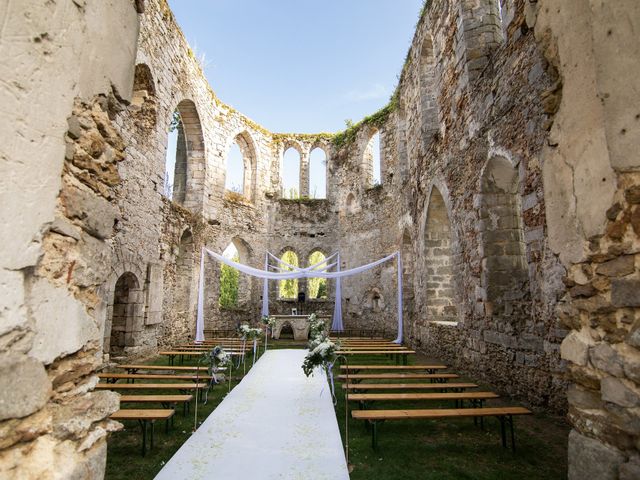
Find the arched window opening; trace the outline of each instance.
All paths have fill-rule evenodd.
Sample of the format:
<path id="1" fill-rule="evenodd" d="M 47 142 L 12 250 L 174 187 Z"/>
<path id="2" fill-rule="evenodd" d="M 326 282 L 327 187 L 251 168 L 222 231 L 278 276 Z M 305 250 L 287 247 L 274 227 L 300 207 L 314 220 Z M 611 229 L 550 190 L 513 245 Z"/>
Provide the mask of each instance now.
<path id="1" fill-rule="evenodd" d="M 282 299 L 297 299 L 298 291 L 298 279 L 289 279 L 287 280 L 280 280 L 278 285 L 279 293 L 279 297 Z M 291 250 L 287 250 L 281 255 L 281 260 L 292 266 L 299 267 L 299 262 L 297 254 Z M 282 265 L 281 267 L 283 272 L 289 271 L 293 271 L 293 268 Z"/>
<path id="2" fill-rule="evenodd" d="M 238 306 L 239 302 L 239 288 L 240 272 L 236 269 L 225 264 L 221 264 L 220 281 L 220 287 L 219 306 L 223 308 L 233 308 Z M 240 262 L 240 256 L 237 248 L 232 241 L 223 252 L 224 257 L 236 262 Z"/>
<path id="3" fill-rule="evenodd" d="M 300 198 L 300 153 L 295 148 L 291 147 L 285 151 L 283 158 L 283 164 L 281 176 L 282 186 L 282 197 L 288 199 L 296 199 Z"/>
<path id="4" fill-rule="evenodd" d="M 327 299 L 327 279 L 323 278 L 309 278 L 307 281 L 308 298 L 313 299 Z M 318 269 L 326 267 L 326 257 L 321 251 L 314 251 L 309 257 L 309 266 L 318 264 L 324 262 L 315 268 Z"/>
<path id="5" fill-rule="evenodd" d="M 325 152 L 320 148 L 316 148 L 311 151 L 309 163 L 309 194 L 310 198 L 322 199 L 326 198 L 326 165 L 327 161 Z"/>
<path id="6" fill-rule="evenodd" d="M 111 330 L 109 346 L 105 345 L 105 351 L 109 351 L 112 356 L 120 355 L 124 353 L 126 347 L 134 346 L 134 341 L 133 337 L 134 333 L 139 326 L 140 306 L 141 298 L 140 285 L 136 276 L 130 272 L 126 272 L 118 278 L 115 285 L 111 323 Z"/>
<path id="7" fill-rule="evenodd" d="M 190 100 L 182 100 L 172 115 L 168 130 L 168 139 L 165 163 L 165 172 L 163 190 L 163 194 L 175 202 L 189 208 L 200 207 L 202 203 L 202 199 L 206 165 L 205 161 L 204 140 L 198 113 L 194 103 Z"/>
<path id="8" fill-rule="evenodd" d="M 368 187 L 374 187 L 382 184 L 382 170 L 381 161 L 380 138 L 380 134 L 377 130 L 370 139 L 365 149 L 364 156 L 364 170 L 366 177 Z"/>
<path id="9" fill-rule="evenodd" d="M 457 309 L 455 305 L 453 265 L 452 252 L 451 228 L 446 205 L 440 192 L 435 186 L 430 195 L 425 230 L 425 251 L 427 280 L 425 293 L 427 309 L 427 320 L 432 321 L 457 321 Z"/>
<path id="10" fill-rule="evenodd" d="M 244 189 L 245 177 L 245 161 L 240 147 L 237 142 L 234 141 L 227 156 L 226 163 L 225 190 L 237 193 L 241 195 L 245 193 Z"/>
<path id="11" fill-rule="evenodd" d="M 173 114 L 169 127 L 167 148 L 166 155 L 163 193 L 165 197 L 178 203 L 184 203 L 184 195 L 186 188 L 187 162 L 187 151 L 185 135 L 180 113 L 177 108 Z"/>
<path id="12" fill-rule="evenodd" d="M 485 314 L 516 318 L 526 312 L 529 295 L 527 266 L 520 208 L 518 173 L 508 160 L 502 157 L 493 157 L 487 164 L 481 180 L 480 228 L 483 250 L 483 266 L 481 282 L 486 295 Z"/>

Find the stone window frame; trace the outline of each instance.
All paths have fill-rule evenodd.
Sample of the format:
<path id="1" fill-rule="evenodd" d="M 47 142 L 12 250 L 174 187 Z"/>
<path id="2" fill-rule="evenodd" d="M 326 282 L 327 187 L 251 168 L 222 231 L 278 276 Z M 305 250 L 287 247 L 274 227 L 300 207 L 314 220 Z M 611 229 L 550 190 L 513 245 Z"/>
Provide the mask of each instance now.
<path id="1" fill-rule="evenodd" d="M 178 130 L 178 134 L 183 136 L 185 158 L 179 162 L 184 164 L 184 173 L 180 172 L 180 176 L 184 176 L 184 180 L 177 181 L 179 167 L 177 155 L 175 169 L 172 201 L 194 212 L 201 212 L 203 207 L 204 193 L 204 182 L 206 177 L 207 155 L 201 118 L 195 100 L 187 96 L 182 96 L 180 101 L 176 102 L 174 108 L 168 110 L 172 113 L 167 118 L 167 131 L 176 110 L 180 113 L 181 120 Z M 168 145 L 168 140 L 165 146 L 165 158 Z M 176 148 L 180 149 L 180 139 Z"/>
<path id="2" fill-rule="evenodd" d="M 230 307 L 224 307 L 217 304 L 220 311 L 234 311 L 245 310 L 251 303 L 253 283 L 253 277 L 240 273 L 238 281 L 238 300 L 237 305 Z M 253 250 L 248 242 L 238 235 L 231 237 L 222 251 L 226 250 L 229 245 L 233 244 L 238 252 L 239 262 L 245 265 L 251 265 L 253 258 Z M 217 274 L 220 275 L 221 269 L 217 267 Z M 220 277 L 217 281 L 220 289 Z M 218 289 L 218 298 L 221 292 Z"/>
<path id="3" fill-rule="evenodd" d="M 329 160 L 328 147 L 325 143 L 320 141 L 317 141 L 312 144 L 307 153 L 308 163 L 307 171 L 308 171 L 306 182 L 307 193 L 310 197 L 311 193 L 311 155 L 316 149 L 320 149 L 324 154 L 325 158 L 324 159 L 325 187 L 325 193 L 324 197 L 318 197 L 317 200 L 327 200 L 329 197 Z"/>
<path id="4" fill-rule="evenodd" d="M 257 176 L 258 154 L 257 144 L 250 132 L 244 128 L 234 133 L 229 137 L 225 146 L 223 159 L 224 163 L 224 173 L 223 188 L 226 193 L 226 176 L 228 155 L 233 144 L 236 143 L 241 150 L 243 162 L 243 188 L 242 197 L 251 202 L 255 202 L 257 187 Z"/>
<path id="5" fill-rule="evenodd" d="M 275 282 L 276 286 L 276 297 L 278 301 L 290 302 L 297 301 L 297 296 L 301 289 L 301 279 L 297 279 L 297 291 L 294 297 L 280 297 L 280 282 L 285 280 L 278 280 Z M 290 246 L 286 246 L 279 251 L 278 258 L 281 259 L 286 252 L 290 251 L 294 253 L 298 261 L 298 266 L 301 266 L 300 255 L 294 247 Z"/>
<path id="6" fill-rule="evenodd" d="M 361 155 L 361 169 L 363 176 L 363 182 L 366 190 L 383 187 L 385 183 L 384 180 L 386 170 L 385 166 L 384 143 L 384 133 L 383 128 L 372 126 L 366 130 L 365 142 Z M 373 147 L 373 142 L 375 135 L 379 135 L 379 149 L 380 171 L 380 184 L 374 184 L 373 179 L 374 164 Z"/>
<path id="7" fill-rule="evenodd" d="M 279 185 L 280 197 L 286 199 L 284 187 L 284 157 L 287 151 L 292 148 L 297 151 L 299 155 L 298 172 L 298 194 L 301 196 L 308 195 L 308 182 L 304 181 L 305 177 L 304 172 L 308 170 L 308 152 L 299 142 L 288 138 L 283 144 L 279 157 L 279 173 L 278 177 Z"/>
<path id="8" fill-rule="evenodd" d="M 328 302 L 332 296 L 333 292 L 333 282 L 329 282 L 329 279 L 326 279 L 327 298 L 312 298 L 308 296 L 308 279 L 302 279 L 304 284 L 304 289 L 306 296 L 306 301 L 309 302 L 318 302 L 316 303 Z M 313 253 L 319 252 L 323 254 L 326 259 L 329 255 L 325 249 L 321 247 L 315 247 L 307 251 L 305 258 L 305 263 L 302 267 L 307 267 L 311 265 L 310 258 Z M 299 282 L 299 291 L 302 290 Z"/>

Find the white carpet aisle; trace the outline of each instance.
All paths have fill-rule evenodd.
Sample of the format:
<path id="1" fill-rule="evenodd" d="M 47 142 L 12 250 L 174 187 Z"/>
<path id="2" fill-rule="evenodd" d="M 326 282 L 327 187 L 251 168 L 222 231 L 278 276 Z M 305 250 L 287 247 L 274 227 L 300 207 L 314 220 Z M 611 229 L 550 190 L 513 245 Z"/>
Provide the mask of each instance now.
<path id="1" fill-rule="evenodd" d="M 266 352 L 240 383 L 231 392 L 200 427 L 173 456 L 156 477 L 161 480 L 195 479 L 268 480 L 274 479 L 319 480 L 340 480 L 349 478 L 341 439 L 326 377 L 319 369 L 310 377 L 306 379 L 301 367 L 306 350 L 272 350 Z"/>

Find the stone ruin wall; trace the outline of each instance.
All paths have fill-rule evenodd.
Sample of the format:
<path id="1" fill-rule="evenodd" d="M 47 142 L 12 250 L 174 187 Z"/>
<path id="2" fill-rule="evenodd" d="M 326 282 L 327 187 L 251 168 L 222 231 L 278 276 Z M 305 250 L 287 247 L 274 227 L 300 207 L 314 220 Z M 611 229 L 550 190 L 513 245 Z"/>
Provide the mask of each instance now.
<path id="1" fill-rule="evenodd" d="M 102 362 L 102 322 L 106 307 L 101 289 L 109 273 L 112 253 L 108 243 L 118 214 L 116 197 L 121 180 L 119 168 L 126 159 L 126 145 L 114 120 L 118 110 L 125 107 L 130 98 L 141 2 L 47 2 L 28 1 L 5 3 L 0 9 L 0 18 L 4 26 L 0 40 L 2 78 L 13 80 L 4 84 L 3 140 L 0 149 L 2 247 L 0 277 L 3 292 L 0 299 L 0 478 L 103 478 L 106 455 L 106 436 L 121 426 L 107 417 L 118 408 L 118 396 L 109 392 L 94 392 L 95 372 Z"/>

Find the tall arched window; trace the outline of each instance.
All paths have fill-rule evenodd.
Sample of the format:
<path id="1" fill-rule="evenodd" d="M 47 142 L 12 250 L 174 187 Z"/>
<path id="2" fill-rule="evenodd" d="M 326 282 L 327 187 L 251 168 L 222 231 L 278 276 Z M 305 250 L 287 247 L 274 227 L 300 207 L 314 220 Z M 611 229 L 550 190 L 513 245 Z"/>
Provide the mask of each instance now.
<path id="1" fill-rule="evenodd" d="M 238 306 L 239 300 L 239 286 L 240 272 L 236 269 L 225 264 L 221 264 L 220 281 L 220 288 L 219 305 L 223 308 L 233 308 Z M 223 252 L 224 257 L 239 263 L 240 259 L 238 250 L 232 241 Z"/>
<path id="2" fill-rule="evenodd" d="M 309 278 L 307 281 L 308 298 L 313 299 L 327 299 L 327 279 L 323 278 Z M 309 257 L 308 266 L 319 264 L 317 269 L 326 267 L 325 256 L 321 251 L 313 251 Z"/>
<path id="3" fill-rule="evenodd" d="M 203 135 L 198 113 L 194 103 L 190 100 L 183 100 L 178 105 L 172 116 L 170 123 L 165 165 L 165 176 L 163 192 L 166 197 L 189 208 L 200 207 L 202 203 L 203 189 L 206 167 Z"/>
<path id="4" fill-rule="evenodd" d="M 240 194 L 244 194 L 245 168 L 243 154 L 238 144 L 234 141 L 230 149 L 226 159 L 225 189 Z"/>
<path id="5" fill-rule="evenodd" d="M 315 198 L 322 199 L 326 198 L 326 153 L 320 148 L 316 148 L 311 151 L 309 162 L 309 198 Z"/>
<path id="6" fill-rule="evenodd" d="M 380 147 L 380 133 L 377 130 L 371 137 L 365 149 L 363 157 L 363 165 L 366 178 L 366 183 L 368 187 L 374 187 L 382 184 L 381 154 Z"/>
<path id="7" fill-rule="evenodd" d="M 281 176 L 282 186 L 282 192 L 283 198 L 292 199 L 300 198 L 300 153 L 295 148 L 291 147 L 284 152 Z"/>
<path id="8" fill-rule="evenodd" d="M 286 280 L 280 280 L 278 285 L 279 295 L 280 299 L 297 299 L 298 291 L 298 279 L 290 279 Z M 280 259 L 290 265 L 297 267 L 299 266 L 299 262 L 297 254 L 291 250 L 287 250 L 282 255 Z M 291 271 L 294 269 L 282 265 L 283 271 Z"/>
<path id="9" fill-rule="evenodd" d="M 427 34 L 421 47 L 420 60 L 420 75 L 419 79 L 420 85 L 420 98 L 421 128 L 422 137 L 425 145 L 432 141 L 434 136 L 439 131 L 439 120 L 436 96 L 436 76 L 432 37 Z"/>

